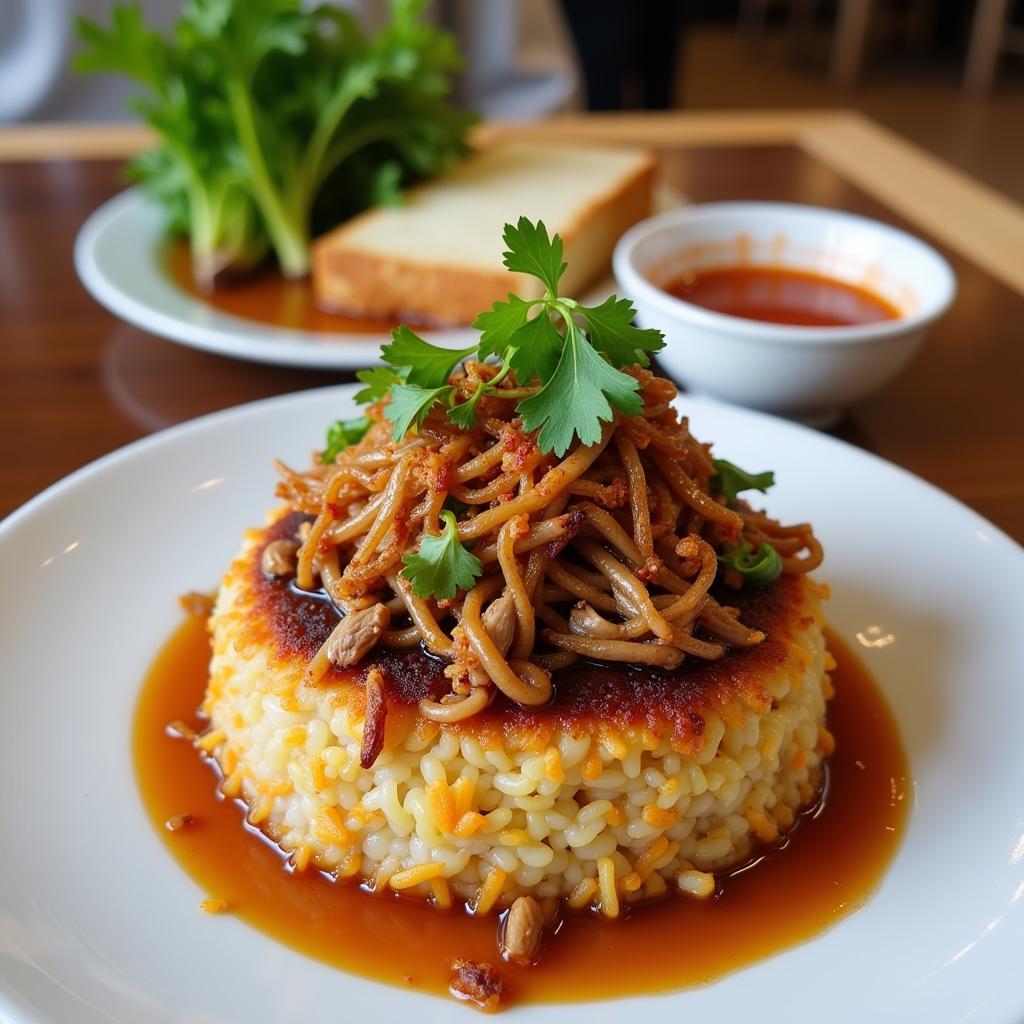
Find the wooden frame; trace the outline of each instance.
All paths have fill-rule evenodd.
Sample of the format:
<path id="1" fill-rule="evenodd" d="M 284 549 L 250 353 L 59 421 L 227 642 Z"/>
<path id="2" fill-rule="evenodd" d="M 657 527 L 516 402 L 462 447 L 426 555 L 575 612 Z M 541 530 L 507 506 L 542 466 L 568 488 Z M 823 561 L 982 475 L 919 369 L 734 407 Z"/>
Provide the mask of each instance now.
<path id="1" fill-rule="evenodd" d="M 796 145 L 945 245 L 951 248 L 1024 296 L 1024 208 L 862 115 L 846 111 L 799 111 L 757 112 L 683 112 L 568 116 L 540 122 L 487 124 L 476 132 L 480 142 L 511 136 L 643 145 L 656 147 L 705 146 Z M 139 125 L 90 125 L 42 124 L 0 128 L 0 161 L 117 159 L 132 155 L 151 143 L 152 135 Z"/>

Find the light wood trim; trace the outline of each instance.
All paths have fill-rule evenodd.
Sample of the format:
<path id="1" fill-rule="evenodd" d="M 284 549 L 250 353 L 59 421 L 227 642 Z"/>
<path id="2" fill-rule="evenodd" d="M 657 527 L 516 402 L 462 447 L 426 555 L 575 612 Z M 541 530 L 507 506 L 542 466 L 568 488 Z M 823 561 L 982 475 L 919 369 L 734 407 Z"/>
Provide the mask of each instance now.
<path id="1" fill-rule="evenodd" d="M 948 245 L 1018 292 L 1024 295 L 1024 208 L 866 118 L 847 111 L 792 111 L 754 112 L 732 111 L 587 115 L 562 117 L 542 122 L 489 124 L 479 128 L 475 137 L 481 142 L 510 137 L 644 145 L 656 147 L 734 145 L 797 145 L 921 229 Z M 109 159 L 130 156 L 151 143 L 149 130 L 133 124 L 77 125 L 43 124 L 0 128 L 0 161 Z"/>
<path id="2" fill-rule="evenodd" d="M 132 156 L 149 146 L 153 140 L 153 133 L 146 127 L 132 123 L 87 124 L 39 123 L 0 127 L 0 161 L 7 162 L 50 160 L 68 160 L 117 159 Z"/>
<path id="3" fill-rule="evenodd" d="M 832 111 L 780 110 L 771 112 L 710 111 L 572 115 L 531 122 L 497 122 L 482 126 L 476 134 L 480 141 L 511 137 L 574 141 L 588 141 L 659 147 L 733 145 L 785 145 L 795 143 L 808 127 L 831 119 L 834 115 Z"/>
<path id="4" fill-rule="evenodd" d="M 709 112 L 614 114 L 560 117 L 540 122 L 496 122 L 477 128 L 474 139 L 483 143 L 499 137 L 521 137 L 661 146 L 690 145 L 783 145 L 793 143 L 807 127 L 832 118 L 831 112 L 793 111 L 762 112 Z M 132 155 L 152 143 L 153 135 L 147 128 L 133 124 L 73 124 L 45 123 L 0 127 L 0 161 L 28 161 L 54 159 L 114 159 Z"/>
<path id="5" fill-rule="evenodd" d="M 842 114 L 810 127 L 797 141 L 802 148 L 850 182 L 1018 292 L 1024 295 L 1024 207 L 870 120 L 855 114 Z"/>

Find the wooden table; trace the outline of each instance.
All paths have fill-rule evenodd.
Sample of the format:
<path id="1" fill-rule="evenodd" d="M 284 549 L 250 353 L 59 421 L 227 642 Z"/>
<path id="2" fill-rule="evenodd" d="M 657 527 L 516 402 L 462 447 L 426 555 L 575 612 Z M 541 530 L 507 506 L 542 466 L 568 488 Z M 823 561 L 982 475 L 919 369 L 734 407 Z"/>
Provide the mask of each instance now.
<path id="1" fill-rule="evenodd" d="M 685 114 L 579 117 L 536 125 L 489 126 L 484 133 L 596 139 L 647 144 L 659 150 L 663 177 L 692 200 L 753 199 L 797 201 L 855 211 L 910 229 L 936 245 L 952 263 L 960 285 L 957 301 L 911 366 L 883 392 L 853 408 L 834 433 L 926 478 L 970 505 L 1018 539 L 1024 539 L 1024 418 L 1018 415 L 1024 372 L 1024 210 L 855 114 L 794 113 L 759 115 Z M 72 128 L 59 126 L 0 130 L 0 376 L 5 388 L 0 413 L 0 516 L 70 471 L 131 440 L 195 416 L 246 401 L 349 379 L 349 374 L 294 370 L 237 362 L 183 348 L 121 323 L 92 301 L 75 277 L 71 256 L 74 235 L 92 209 L 123 187 L 122 160 L 148 141 L 138 128 Z M 942 552 L 921 552 L 921 558 L 942 558 Z"/>

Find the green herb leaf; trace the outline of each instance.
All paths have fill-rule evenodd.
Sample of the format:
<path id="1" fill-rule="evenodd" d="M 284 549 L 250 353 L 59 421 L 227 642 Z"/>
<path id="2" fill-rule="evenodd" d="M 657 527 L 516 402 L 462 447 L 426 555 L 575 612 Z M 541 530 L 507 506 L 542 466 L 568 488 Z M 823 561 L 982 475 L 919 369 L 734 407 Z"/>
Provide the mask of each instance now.
<path id="1" fill-rule="evenodd" d="M 422 599 L 432 597 L 441 600 L 454 598 L 458 590 L 469 590 L 483 571 L 480 560 L 465 548 L 459 540 L 455 515 L 450 511 L 444 510 L 439 515 L 445 526 L 440 536 L 422 535 L 418 552 L 403 558 L 404 568 L 400 574 L 411 583 L 414 594 Z"/>
<path id="2" fill-rule="evenodd" d="M 630 300 L 612 295 L 597 307 L 578 307 L 577 311 L 586 317 L 591 344 L 599 351 L 607 355 L 614 366 L 619 368 L 639 364 L 645 366 L 649 364 L 647 353 L 657 352 L 664 347 L 664 338 L 661 332 L 655 329 L 640 329 L 631 324 L 637 312 Z"/>
<path id="3" fill-rule="evenodd" d="M 472 327 L 482 332 L 479 345 L 478 358 L 482 360 L 493 355 L 501 355 L 512 342 L 513 335 L 526 324 L 531 309 L 538 302 L 524 300 L 513 294 L 509 294 L 507 300 L 495 302 L 490 310 L 480 313 L 473 322 Z M 525 379 L 519 382 L 525 384 Z"/>
<path id="4" fill-rule="evenodd" d="M 775 548 L 763 541 L 756 550 L 745 540 L 739 545 L 719 553 L 718 557 L 719 563 L 740 573 L 746 582 L 758 587 L 764 587 L 775 581 L 783 571 L 780 557 Z"/>
<path id="5" fill-rule="evenodd" d="M 370 429 L 372 422 L 368 416 L 364 415 L 354 418 L 336 421 L 327 429 L 326 445 L 320 457 L 321 464 L 329 464 L 334 462 L 338 454 L 346 448 L 359 442 Z"/>
<path id="6" fill-rule="evenodd" d="M 382 348 L 382 356 L 387 363 L 396 368 L 405 383 L 423 388 L 438 388 L 445 384 L 454 368 L 460 361 L 476 351 L 476 345 L 459 351 L 432 345 L 417 335 L 406 325 L 401 325 L 392 332 L 392 342 Z"/>
<path id="7" fill-rule="evenodd" d="M 568 265 L 563 262 L 563 242 L 557 234 L 550 240 L 546 228 L 542 221 L 532 223 L 525 217 L 520 217 L 516 225 L 506 224 L 503 235 L 504 242 L 508 248 L 503 254 L 503 261 L 509 270 L 528 274 L 542 280 L 550 297 L 558 295 L 558 282 Z"/>
<path id="8" fill-rule="evenodd" d="M 355 401 L 361 404 L 373 403 L 382 400 L 387 394 L 392 385 L 399 380 L 398 375 L 392 370 L 385 367 L 376 367 L 371 369 L 358 371 L 355 377 L 361 382 L 368 385 L 355 394 Z"/>
<path id="9" fill-rule="evenodd" d="M 546 307 L 541 313 L 516 331 L 511 340 L 511 346 L 514 350 L 509 358 L 517 380 L 521 385 L 528 385 L 535 374 L 543 384 L 549 381 L 557 368 L 565 340 L 553 324 Z"/>
<path id="10" fill-rule="evenodd" d="M 448 400 L 452 393 L 452 388 L 448 386 L 429 388 L 405 384 L 393 384 L 390 389 L 391 397 L 387 410 L 388 417 L 392 424 L 392 439 L 397 442 L 401 441 L 410 429 L 420 427 L 429 412 L 436 402 Z"/>
<path id="11" fill-rule="evenodd" d="M 476 388 L 470 398 L 463 402 L 452 406 L 448 412 L 448 419 L 461 429 L 468 430 L 474 426 L 476 421 L 476 409 L 479 399 L 489 390 L 486 384 L 480 383 Z"/>
<path id="12" fill-rule="evenodd" d="M 85 73 L 100 72 L 114 72 L 124 74 L 157 91 L 161 91 L 165 84 L 162 77 L 166 70 L 167 46 L 163 38 L 145 28 L 140 8 L 136 5 L 116 5 L 111 12 L 111 28 L 107 30 L 85 18 L 77 18 L 75 24 L 76 30 L 85 47 L 74 59 L 73 66 L 76 71 Z"/>
<path id="13" fill-rule="evenodd" d="M 710 485 L 712 492 L 721 493 L 729 506 L 736 501 L 738 493 L 745 490 L 757 490 L 764 493 L 774 484 L 774 473 L 769 471 L 753 474 L 746 471 L 727 460 L 713 459 L 712 462 L 716 472 L 711 478 Z"/>
<path id="14" fill-rule="evenodd" d="M 636 380 L 609 365 L 587 341 L 578 327 L 569 321 L 564 346 L 555 372 L 541 391 L 520 403 L 518 407 L 526 430 L 539 429 L 538 444 L 542 451 L 551 451 L 560 456 L 566 452 L 576 436 L 585 445 L 594 444 L 601 438 L 601 423 L 612 419 L 612 406 L 631 416 L 641 412 L 642 404 Z"/>

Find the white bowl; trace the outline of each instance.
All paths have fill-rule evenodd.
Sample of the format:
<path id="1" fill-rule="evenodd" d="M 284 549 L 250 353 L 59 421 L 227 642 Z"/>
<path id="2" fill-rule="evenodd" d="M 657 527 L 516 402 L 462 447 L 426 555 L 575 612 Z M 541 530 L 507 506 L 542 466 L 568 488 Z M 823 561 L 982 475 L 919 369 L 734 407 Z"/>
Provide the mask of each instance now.
<path id="1" fill-rule="evenodd" d="M 836 420 L 845 407 L 880 388 L 905 366 L 923 341 L 927 327 L 947 309 L 955 294 L 955 278 L 947 262 L 932 248 L 904 232 L 865 218 L 824 208 L 782 203 L 737 202 L 696 205 L 651 217 L 625 232 L 614 251 L 613 266 L 620 292 L 635 301 L 638 324 L 663 331 L 667 345 L 658 358 L 671 376 L 691 390 L 820 425 Z M 661 287 L 686 271 L 743 265 L 780 267 L 813 272 L 866 288 L 898 308 L 900 317 L 870 324 L 836 327 L 789 326 L 740 318 L 703 308 L 669 294 Z"/>

